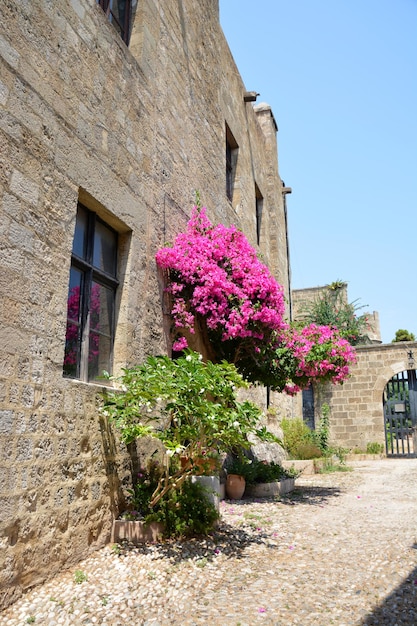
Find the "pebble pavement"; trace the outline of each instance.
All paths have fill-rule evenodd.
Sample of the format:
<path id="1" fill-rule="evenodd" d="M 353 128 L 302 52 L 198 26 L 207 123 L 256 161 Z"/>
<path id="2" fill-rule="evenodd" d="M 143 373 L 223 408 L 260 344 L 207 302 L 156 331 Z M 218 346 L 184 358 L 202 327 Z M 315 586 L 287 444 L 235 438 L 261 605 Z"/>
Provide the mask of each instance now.
<path id="1" fill-rule="evenodd" d="M 356 461 L 348 464 L 352 471 L 297 478 L 295 491 L 280 500 L 247 499 L 221 502 L 221 522 L 211 537 L 132 547 L 105 547 L 71 569 L 29 592 L 0 615 L 0 626 L 22 626 L 26 624 L 53 626 L 80 626 L 90 624 L 117 626 L 273 626 L 388 626 L 417 625 L 417 459 L 384 459 L 377 461 Z"/>

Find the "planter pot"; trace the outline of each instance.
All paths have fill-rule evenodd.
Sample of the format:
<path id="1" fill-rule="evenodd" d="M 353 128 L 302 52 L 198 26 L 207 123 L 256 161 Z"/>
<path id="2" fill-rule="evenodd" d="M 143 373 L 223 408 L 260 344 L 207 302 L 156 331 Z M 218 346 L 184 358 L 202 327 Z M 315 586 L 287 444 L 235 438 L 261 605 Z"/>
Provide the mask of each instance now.
<path id="1" fill-rule="evenodd" d="M 289 478 L 279 481 L 275 481 L 267 483 L 261 483 L 249 485 L 246 488 L 246 494 L 251 497 L 272 497 L 281 496 L 291 492 L 294 488 L 295 483 L 294 478 Z"/>
<path id="2" fill-rule="evenodd" d="M 193 483 L 197 482 L 201 484 L 204 489 L 205 494 L 208 500 L 215 508 L 218 513 L 219 509 L 219 502 L 221 498 L 221 494 L 219 477 L 215 476 L 191 476 L 190 478 Z"/>
<path id="3" fill-rule="evenodd" d="M 218 466 L 218 460 L 214 458 L 209 457 L 194 460 L 193 471 L 193 475 L 199 476 L 203 475 L 210 476 L 215 475 L 219 473 Z M 184 469 L 189 462 L 189 458 L 184 456 L 180 457 L 181 468 Z"/>
<path id="4" fill-rule="evenodd" d="M 115 520 L 113 524 L 111 540 L 114 543 L 120 542 L 124 540 L 134 544 L 153 542 L 156 542 L 162 539 L 164 529 L 164 525 L 159 522 L 152 522 L 146 525 L 141 521 L 119 520 Z"/>
<path id="5" fill-rule="evenodd" d="M 234 474 L 228 474 L 226 480 L 226 485 L 225 487 L 226 493 L 229 499 L 241 499 L 245 491 L 246 482 L 244 477 L 240 475 Z"/>

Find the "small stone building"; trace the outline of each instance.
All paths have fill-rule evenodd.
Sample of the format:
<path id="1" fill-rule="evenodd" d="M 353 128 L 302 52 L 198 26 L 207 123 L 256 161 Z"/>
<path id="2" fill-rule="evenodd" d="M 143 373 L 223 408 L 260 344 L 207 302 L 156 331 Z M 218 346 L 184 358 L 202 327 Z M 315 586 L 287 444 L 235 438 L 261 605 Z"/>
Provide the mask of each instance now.
<path id="1" fill-rule="evenodd" d="M 24 591 L 108 542 L 113 518 L 117 515 L 122 491 L 130 476 L 130 456 L 95 408 L 103 370 L 116 372 L 153 354 L 170 352 L 169 336 L 164 325 L 161 291 L 154 259 L 155 252 L 186 226 L 197 189 L 212 221 L 238 225 L 261 254 L 290 298 L 285 194 L 289 192 L 278 175 L 276 121 L 269 105 L 256 102 L 257 94 L 245 88 L 220 27 L 218 0 L 33 0 L 29 1 L 3 0 L 0 4 L 0 232 L 0 606 L 9 604 Z"/>
<path id="2" fill-rule="evenodd" d="M 366 313 L 368 320 L 368 330 L 369 344 L 356 346 L 357 363 L 351 368 L 349 379 L 341 385 L 314 385 L 298 394 L 295 404 L 295 416 L 303 416 L 306 423 L 313 429 L 317 426 L 321 417 L 323 404 L 327 404 L 330 409 L 330 438 L 333 445 L 349 450 L 357 449 L 365 452 L 369 444 L 379 444 L 388 456 L 415 456 L 417 452 L 417 385 L 416 376 L 417 342 L 407 342 L 382 344 L 381 339 L 378 312 Z M 334 288 L 341 289 L 341 301 L 348 303 L 347 283 L 336 284 L 292 291 L 292 303 L 294 319 L 302 319 L 304 310 L 323 294 L 325 289 Z"/>

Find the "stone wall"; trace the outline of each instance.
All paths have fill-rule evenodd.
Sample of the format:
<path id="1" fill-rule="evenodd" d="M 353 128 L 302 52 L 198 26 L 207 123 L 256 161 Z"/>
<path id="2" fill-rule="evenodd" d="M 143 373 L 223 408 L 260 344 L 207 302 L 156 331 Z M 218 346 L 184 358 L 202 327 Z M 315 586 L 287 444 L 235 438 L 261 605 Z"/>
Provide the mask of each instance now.
<path id="1" fill-rule="evenodd" d="M 330 435 L 332 443 L 349 449 L 358 448 L 366 450 L 367 443 L 376 443 L 385 444 L 383 404 L 382 398 L 384 389 L 387 383 L 395 374 L 410 369 L 408 354 L 410 350 L 416 354 L 417 342 L 396 343 L 364 346 L 356 348 L 357 356 L 357 363 L 351 369 L 351 376 L 343 385 L 335 386 L 329 385 L 315 388 L 315 400 L 316 424 L 320 416 L 322 404 L 326 402 L 330 407 Z"/>
<path id="2" fill-rule="evenodd" d="M 3 0 L 0 4 L 0 125 L 0 233 L 0 606 L 8 604 L 25 590 L 109 541 L 112 520 L 122 505 L 123 490 L 130 478 L 131 458 L 108 425 L 98 417 L 96 406 L 100 386 L 62 377 L 66 327 L 66 303 L 77 202 L 81 202 L 119 232 L 119 281 L 113 371 L 142 360 L 147 354 L 165 352 L 170 348 L 163 322 L 160 291 L 154 259 L 155 251 L 185 226 L 197 188 L 213 222 L 236 223 L 256 246 L 255 182 L 264 199 L 259 250 L 289 294 L 285 211 L 277 160 L 276 123 L 269 105 L 244 102 L 245 89 L 219 25 L 217 0 L 141 0 L 137 5 L 130 46 L 126 47 L 95 0 L 33 0 L 26 2 Z M 225 186 L 225 143 L 226 123 L 239 147 L 232 202 L 227 201 Z"/>

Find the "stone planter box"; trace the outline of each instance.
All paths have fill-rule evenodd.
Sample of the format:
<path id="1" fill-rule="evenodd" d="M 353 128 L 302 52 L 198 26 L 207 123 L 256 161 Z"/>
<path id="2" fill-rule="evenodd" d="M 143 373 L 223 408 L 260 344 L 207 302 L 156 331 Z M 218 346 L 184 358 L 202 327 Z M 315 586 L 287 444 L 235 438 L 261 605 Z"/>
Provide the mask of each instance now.
<path id="1" fill-rule="evenodd" d="M 190 478 L 192 482 L 197 482 L 201 484 L 205 491 L 205 494 L 210 503 L 216 508 L 217 512 L 219 511 L 219 504 L 221 497 L 221 490 L 220 481 L 218 476 L 191 476 Z"/>
<path id="2" fill-rule="evenodd" d="M 249 485 L 246 486 L 245 495 L 251 497 L 271 497 L 282 496 L 293 491 L 295 484 L 295 478 L 288 478 L 283 480 Z"/>
<path id="3" fill-rule="evenodd" d="M 116 543 L 120 542 L 124 540 L 134 544 L 156 542 L 161 540 L 163 535 L 164 525 L 159 522 L 152 522 L 145 525 L 142 521 L 116 520 L 113 523 L 111 538 L 111 542 Z"/>

